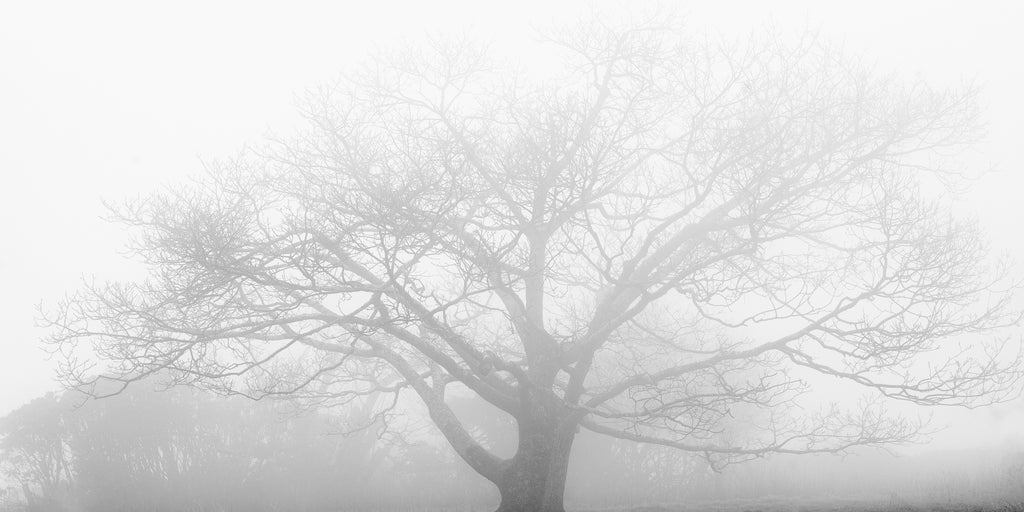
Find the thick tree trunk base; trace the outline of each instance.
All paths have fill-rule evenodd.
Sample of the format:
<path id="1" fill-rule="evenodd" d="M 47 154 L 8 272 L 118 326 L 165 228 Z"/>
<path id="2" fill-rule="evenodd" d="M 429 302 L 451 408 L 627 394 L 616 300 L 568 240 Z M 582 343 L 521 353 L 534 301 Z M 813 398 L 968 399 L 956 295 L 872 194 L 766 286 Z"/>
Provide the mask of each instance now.
<path id="1" fill-rule="evenodd" d="M 496 483 L 501 495 L 501 502 L 496 512 L 564 512 L 563 498 L 570 451 L 575 435 L 574 425 L 561 418 L 546 418 L 539 426 L 520 423 L 520 444 L 517 453 Z"/>
<path id="2" fill-rule="evenodd" d="M 560 503 L 555 506 L 534 505 L 527 503 L 507 503 L 504 499 L 501 505 L 496 510 L 496 512 L 565 512 L 562 504 Z"/>
<path id="3" fill-rule="evenodd" d="M 513 484 L 501 489 L 501 503 L 495 512 L 564 512 L 563 495 L 564 481 L 556 484 L 555 488 L 539 489 L 532 485 L 527 479 L 517 484 Z"/>

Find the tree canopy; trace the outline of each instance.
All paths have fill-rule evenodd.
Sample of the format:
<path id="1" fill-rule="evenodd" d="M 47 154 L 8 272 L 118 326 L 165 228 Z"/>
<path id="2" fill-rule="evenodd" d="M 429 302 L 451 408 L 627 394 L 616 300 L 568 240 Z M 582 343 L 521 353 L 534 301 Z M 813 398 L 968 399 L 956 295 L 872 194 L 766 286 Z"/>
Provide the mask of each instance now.
<path id="1" fill-rule="evenodd" d="M 131 249 L 151 270 L 145 282 L 98 284 L 71 297 L 51 314 L 53 346 L 67 355 L 63 376 L 77 386 L 95 381 L 83 351 L 108 362 L 102 369 L 125 383 L 171 368 L 179 381 L 259 396 L 298 396 L 334 404 L 372 393 L 414 393 L 458 454 L 502 491 L 502 510 L 560 510 L 569 449 L 577 429 L 704 454 L 715 467 L 772 453 L 830 452 L 915 439 L 921 426 L 886 412 L 884 398 L 929 405 L 976 404 L 1005 397 L 1020 376 L 1019 347 L 996 331 L 1017 321 L 1001 268 L 989 255 L 978 227 L 953 215 L 936 188 L 956 183 L 964 174 L 951 156 L 978 134 L 977 92 L 883 78 L 815 38 L 756 36 L 738 43 L 690 36 L 675 25 L 654 20 L 638 24 L 591 22 L 546 37 L 562 68 L 542 78 L 490 59 L 473 41 L 444 40 L 397 55 L 385 55 L 306 96 L 303 130 L 210 167 L 204 180 L 119 207 L 115 216 L 137 235 Z M 515 419 L 519 432 L 516 456 L 503 459 L 480 445 L 446 403 L 446 393 L 473 393 Z M 876 397 L 848 407 L 801 408 L 810 384 L 838 380 L 868 390 Z"/>

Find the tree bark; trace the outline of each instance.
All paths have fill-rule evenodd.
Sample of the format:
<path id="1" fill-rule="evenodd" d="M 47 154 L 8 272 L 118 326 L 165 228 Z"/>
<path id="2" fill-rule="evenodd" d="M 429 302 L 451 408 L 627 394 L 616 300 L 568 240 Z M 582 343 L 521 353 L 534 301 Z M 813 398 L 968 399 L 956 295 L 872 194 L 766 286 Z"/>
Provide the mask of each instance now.
<path id="1" fill-rule="evenodd" d="M 576 433 L 576 423 L 566 415 L 555 414 L 550 411 L 537 411 L 519 420 L 519 446 L 516 454 L 509 462 L 496 482 L 502 499 L 496 512 L 564 512 L 564 492 L 570 452 Z"/>

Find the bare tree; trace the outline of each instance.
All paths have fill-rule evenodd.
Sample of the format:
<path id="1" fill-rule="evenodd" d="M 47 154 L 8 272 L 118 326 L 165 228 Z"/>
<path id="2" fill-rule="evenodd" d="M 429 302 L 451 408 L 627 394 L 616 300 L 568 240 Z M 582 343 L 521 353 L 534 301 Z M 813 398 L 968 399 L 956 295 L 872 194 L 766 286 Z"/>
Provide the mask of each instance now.
<path id="1" fill-rule="evenodd" d="M 956 182 L 960 174 L 947 157 L 977 134 L 975 90 L 943 90 L 881 78 L 810 36 L 787 44 L 778 37 L 755 37 L 742 43 L 687 39 L 676 26 L 655 20 L 623 27 L 594 22 L 548 37 L 564 72 L 538 79 L 491 60 L 470 41 L 442 41 L 397 57 L 381 57 L 361 71 L 307 95 L 304 132 L 211 167 L 208 180 L 120 207 L 117 217 L 139 235 L 131 247 L 150 268 L 149 281 L 91 286 L 51 313 L 53 346 L 66 355 L 63 376 L 73 385 L 93 382 L 83 350 L 109 362 L 103 370 L 126 383 L 170 367 L 182 382 L 261 396 L 286 394 L 337 402 L 372 393 L 415 393 L 455 452 L 500 490 L 502 511 L 561 511 L 569 453 L 578 429 L 702 454 L 715 466 L 776 453 L 834 452 L 915 439 L 921 425 L 886 412 L 883 397 L 928 405 L 975 405 L 1005 397 L 1020 376 L 1019 353 L 993 330 L 1013 323 L 1008 294 L 975 226 L 952 217 L 931 188 Z M 473 393 L 515 419 L 519 446 L 511 459 L 492 454 L 460 422 L 444 398 L 455 389 Z M 845 409 L 803 401 L 811 382 L 851 383 L 877 397 Z"/>

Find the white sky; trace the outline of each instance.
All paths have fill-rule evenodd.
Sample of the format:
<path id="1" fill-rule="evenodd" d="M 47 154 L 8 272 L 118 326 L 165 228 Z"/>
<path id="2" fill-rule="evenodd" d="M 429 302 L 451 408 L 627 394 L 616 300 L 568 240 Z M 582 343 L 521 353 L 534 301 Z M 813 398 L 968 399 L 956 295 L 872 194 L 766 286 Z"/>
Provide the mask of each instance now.
<path id="1" fill-rule="evenodd" d="M 231 155 L 247 141 L 258 141 L 269 129 L 285 132 L 292 122 L 292 95 L 336 74 L 345 66 L 359 60 L 372 45 L 437 30 L 466 29 L 493 37 L 500 46 L 515 48 L 528 37 L 530 22 L 544 23 L 586 10 L 586 1 L 531 0 L 497 3 L 480 1 L 248 2 L 25 1 L 0 4 L 0 220 L 0 327 L 0 415 L 51 388 L 52 366 L 37 345 L 42 333 L 35 325 L 37 303 L 51 304 L 85 276 L 110 277 L 124 275 L 125 261 L 117 254 L 125 239 L 120 228 L 103 222 L 101 200 L 132 196 L 199 171 L 201 160 Z M 778 28 L 810 26 L 887 67 L 943 84 L 976 77 L 985 86 L 990 138 L 977 165 L 997 164 L 999 171 L 985 179 L 967 200 L 998 245 L 1010 251 L 1024 264 L 1020 225 L 1024 218 L 1021 136 L 1024 123 L 1023 79 L 1020 54 L 1024 44 L 1021 2 L 901 1 L 833 2 L 811 1 L 716 1 L 680 3 L 693 25 L 738 33 L 773 22 Z M 995 439 L 1023 419 L 1024 403 L 1018 401 L 1012 407 L 972 414 L 949 414 L 953 432 L 986 427 Z"/>

